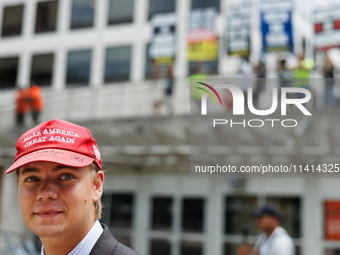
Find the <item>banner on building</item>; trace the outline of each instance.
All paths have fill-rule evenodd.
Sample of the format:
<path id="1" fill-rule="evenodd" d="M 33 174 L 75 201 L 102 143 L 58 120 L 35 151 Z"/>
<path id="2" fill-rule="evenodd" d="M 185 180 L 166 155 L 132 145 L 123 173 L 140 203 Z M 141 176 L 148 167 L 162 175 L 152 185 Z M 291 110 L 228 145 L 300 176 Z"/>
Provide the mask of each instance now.
<path id="1" fill-rule="evenodd" d="M 325 204 L 325 211 L 324 215 L 325 221 L 325 239 L 330 240 L 340 240 L 340 201 L 326 201 Z"/>
<path id="2" fill-rule="evenodd" d="M 152 16 L 151 22 L 153 29 L 153 37 L 150 44 L 149 55 L 151 59 L 155 60 L 157 65 L 168 65 L 173 63 L 175 58 L 176 52 L 176 14 L 173 12 L 170 13 L 156 14 Z"/>
<path id="3" fill-rule="evenodd" d="M 249 56 L 251 47 L 251 13 L 252 9 L 251 2 L 246 2 L 241 5 L 229 8 L 226 13 L 227 22 L 226 31 L 226 45 L 227 51 L 230 56 L 235 54 L 243 56 Z"/>
<path id="4" fill-rule="evenodd" d="M 261 20 L 262 42 L 263 52 L 293 52 L 294 48 L 293 35 L 292 22 L 293 4 L 292 0 L 261 0 Z"/>
<path id="5" fill-rule="evenodd" d="M 314 11 L 314 35 L 315 49 L 318 51 L 326 51 L 331 48 L 340 47 L 340 5 L 336 6 L 332 6 L 326 9 L 321 9 L 319 8 Z"/>
<path id="6" fill-rule="evenodd" d="M 216 25 L 217 11 L 216 7 L 209 7 L 205 8 L 197 8 L 192 10 L 190 14 L 188 25 L 188 62 L 214 61 L 218 59 L 218 37 L 216 31 Z"/>

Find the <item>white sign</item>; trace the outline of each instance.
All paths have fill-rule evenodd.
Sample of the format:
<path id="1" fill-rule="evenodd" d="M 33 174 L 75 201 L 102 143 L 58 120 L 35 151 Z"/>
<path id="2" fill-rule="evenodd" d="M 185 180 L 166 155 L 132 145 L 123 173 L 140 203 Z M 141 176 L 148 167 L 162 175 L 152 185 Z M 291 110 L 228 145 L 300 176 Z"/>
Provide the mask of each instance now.
<path id="1" fill-rule="evenodd" d="M 333 47 L 340 47 L 340 6 L 331 6 L 330 8 L 324 9 L 318 9 L 314 11 L 314 28 L 315 44 L 316 50 L 321 51 L 327 50 Z"/>
<path id="2" fill-rule="evenodd" d="M 153 38 L 151 42 L 149 54 L 151 59 L 170 58 L 174 58 L 176 53 L 176 13 L 164 13 L 162 14 L 157 14 L 152 17 L 151 22 L 153 29 Z"/>
<path id="3" fill-rule="evenodd" d="M 251 2 L 247 2 L 243 4 L 229 9 L 228 9 L 226 13 L 227 17 L 227 30 L 226 34 L 227 38 L 226 39 L 228 54 L 232 54 L 249 55 L 251 46 L 250 43 L 251 21 Z"/>

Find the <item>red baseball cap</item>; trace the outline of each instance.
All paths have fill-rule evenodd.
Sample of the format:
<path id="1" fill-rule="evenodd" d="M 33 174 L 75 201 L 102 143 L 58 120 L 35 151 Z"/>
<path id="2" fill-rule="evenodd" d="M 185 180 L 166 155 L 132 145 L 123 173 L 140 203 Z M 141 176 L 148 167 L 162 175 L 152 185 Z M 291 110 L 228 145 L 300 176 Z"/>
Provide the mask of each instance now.
<path id="1" fill-rule="evenodd" d="M 9 167 L 5 173 L 7 174 L 15 170 L 24 165 L 34 162 L 43 161 L 61 164 L 74 167 L 84 167 L 90 165 L 93 161 L 101 171 L 102 165 L 100 153 L 98 147 L 89 130 L 87 128 L 62 120 L 54 119 L 47 122 L 45 122 L 25 132 L 19 139 L 16 146 L 17 151 L 14 163 Z"/>

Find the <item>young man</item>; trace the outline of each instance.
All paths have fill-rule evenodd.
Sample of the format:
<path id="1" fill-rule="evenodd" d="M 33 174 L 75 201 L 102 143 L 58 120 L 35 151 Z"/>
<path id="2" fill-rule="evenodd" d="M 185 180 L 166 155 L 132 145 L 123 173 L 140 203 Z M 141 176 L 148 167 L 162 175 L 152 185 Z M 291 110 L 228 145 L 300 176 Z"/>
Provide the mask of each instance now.
<path id="1" fill-rule="evenodd" d="M 29 230 L 40 238 L 42 243 L 41 255 L 107 255 L 138 255 L 139 253 L 134 251 L 120 243 L 112 236 L 107 226 L 98 222 L 101 216 L 101 197 L 103 189 L 104 174 L 101 170 L 102 164 L 98 147 L 88 129 L 63 120 L 52 120 L 41 124 L 23 134 L 19 139 L 16 146 L 17 152 L 14 164 L 7 170 L 6 174 L 16 171 L 19 190 L 19 203 L 24 220 Z"/>
<path id="2" fill-rule="evenodd" d="M 291 238 L 286 231 L 286 230 L 281 227 L 279 223 L 279 215 L 275 208 L 270 206 L 263 206 L 256 211 L 254 216 L 257 218 L 258 228 L 263 232 L 254 246 L 251 252 L 252 253 L 248 253 L 249 249 L 249 244 L 245 243 L 239 248 L 238 255 L 295 255 L 295 250 L 293 242 Z"/>

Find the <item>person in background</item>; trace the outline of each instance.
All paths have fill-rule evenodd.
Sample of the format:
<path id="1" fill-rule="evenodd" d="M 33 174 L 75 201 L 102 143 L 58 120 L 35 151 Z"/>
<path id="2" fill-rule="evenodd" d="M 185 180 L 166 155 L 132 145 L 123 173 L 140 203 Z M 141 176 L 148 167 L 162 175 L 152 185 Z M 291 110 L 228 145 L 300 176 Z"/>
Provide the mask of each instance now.
<path id="1" fill-rule="evenodd" d="M 195 106 L 195 109 L 191 109 L 191 111 L 194 110 L 192 111 L 198 110 L 199 113 L 201 110 L 201 95 L 205 93 L 204 91 L 197 88 L 201 86 L 197 83 L 199 82 L 206 83 L 207 81 L 207 77 L 206 73 L 203 72 L 202 67 L 202 63 L 196 62 L 192 67 L 191 74 L 189 77 L 189 84 L 191 87 L 192 96 L 193 102 Z"/>
<path id="2" fill-rule="evenodd" d="M 258 106 L 259 104 L 259 97 L 261 93 L 265 90 L 265 86 L 266 68 L 265 63 L 261 61 L 255 69 L 254 67 L 254 72 L 257 79 L 256 80 L 256 87 L 253 94 L 254 94 L 254 105 Z"/>
<path id="3" fill-rule="evenodd" d="M 43 111 L 44 105 L 43 98 L 40 87 L 38 85 L 37 86 L 33 80 L 30 85 L 30 95 L 31 103 L 32 119 L 34 124 L 37 125 L 39 122 L 40 113 Z"/>
<path id="4" fill-rule="evenodd" d="M 167 69 L 167 73 L 165 81 L 164 92 L 165 102 L 167 106 L 168 110 L 168 111 L 171 115 L 173 113 L 172 98 L 174 85 L 173 66 L 171 65 L 169 65 Z"/>
<path id="5" fill-rule="evenodd" d="M 325 80 L 325 105 L 334 106 L 336 103 L 336 99 L 333 94 L 334 84 L 334 68 L 333 64 L 330 59 L 328 55 L 329 54 L 326 54 L 326 58 L 325 65 L 323 69 L 323 72 Z"/>
<path id="6" fill-rule="evenodd" d="M 16 97 L 16 105 L 15 109 L 16 117 L 16 126 L 20 128 L 23 127 L 24 127 L 24 120 L 25 114 L 29 113 L 31 109 L 30 98 L 30 90 L 27 88 L 22 88 L 18 87 L 15 97 Z"/>
<path id="7" fill-rule="evenodd" d="M 258 227 L 262 232 L 253 248 L 249 254 L 250 246 L 248 243 L 245 243 L 240 246 L 238 251 L 238 255 L 295 255 L 295 249 L 294 244 L 291 238 L 288 234 L 286 230 L 281 227 L 279 221 L 279 214 L 275 208 L 271 206 L 266 205 L 258 209 L 254 214 L 257 220 Z"/>

